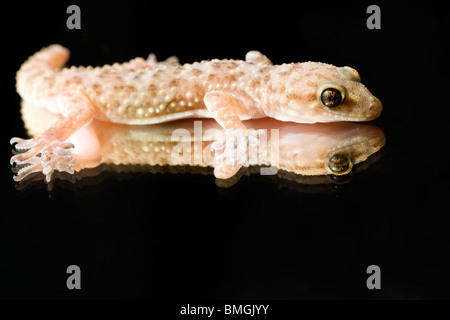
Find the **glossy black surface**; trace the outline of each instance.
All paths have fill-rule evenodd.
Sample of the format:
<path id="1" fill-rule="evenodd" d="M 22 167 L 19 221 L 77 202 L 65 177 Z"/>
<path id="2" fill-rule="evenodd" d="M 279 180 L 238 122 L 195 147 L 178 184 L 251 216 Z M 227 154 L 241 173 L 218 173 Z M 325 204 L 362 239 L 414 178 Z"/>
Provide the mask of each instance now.
<path id="1" fill-rule="evenodd" d="M 360 2 L 329 6 L 280 4 L 249 8 L 224 4 L 222 9 L 198 7 L 194 4 L 156 6 L 128 1 L 120 5 L 79 2 L 82 14 L 82 30 L 67 30 L 66 25 L 68 2 L 51 6 L 40 4 L 14 4 L 9 10 L 10 19 L 0 21 L 3 48 L 0 86 L 2 102 L 1 133 L 0 298 L 91 298 L 272 299 L 323 298 L 394 299 L 450 298 L 448 210 L 448 162 L 445 153 L 448 145 L 446 83 L 441 75 L 447 63 L 443 53 L 443 20 L 440 7 L 432 4 L 395 6 L 381 2 L 381 30 L 368 30 L 366 26 L 368 3 Z M 384 156 L 365 171 L 355 174 L 349 183 L 331 182 L 318 185 L 304 184 L 280 178 L 256 175 L 244 176 L 231 188 L 219 188 L 211 175 L 191 174 L 170 174 L 112 175 L 85 185 L 55 184 L 50 193 L 38 184 L 26 190 L 16 190 L 9 163 L 11 136 L 25 137 L 19 110 L 20 99 L 15 90 L 15 73 L 28 56 L 50 43 L 59 43 L 71 49 L 73 65 L 100 65 L 155 53 L 160 60 L 176 54 L 182 63 L 214 58 L 244 58 L 246 51 L 258 49 L 276 63 L 313 60 L 355 68 L 370 91 L 383 102 L 384 109 L 380 120 L 387 138 Z M 66 288 L 66 268 L 73 264 L 80 266 L 82 290 L 71 291 Z M 367 290 L 368 265 L 378 265 L 381 269 L 381 290 Z"/>

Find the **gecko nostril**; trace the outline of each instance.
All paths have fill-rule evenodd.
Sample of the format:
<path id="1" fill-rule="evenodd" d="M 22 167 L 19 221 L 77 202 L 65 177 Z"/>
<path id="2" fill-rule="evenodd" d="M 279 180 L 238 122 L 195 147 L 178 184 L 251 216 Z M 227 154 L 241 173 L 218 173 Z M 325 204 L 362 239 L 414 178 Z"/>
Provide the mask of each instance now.
<path id="1" fill-rule="evenodd" d="M 378 117 L 381 113 L 382 109 L 382 104 L 380 100 L 378 98 L 374 97 L 373 98 L 368 109 L 368 111 L 371 115 L 370 117 L 374 119 Z"/>

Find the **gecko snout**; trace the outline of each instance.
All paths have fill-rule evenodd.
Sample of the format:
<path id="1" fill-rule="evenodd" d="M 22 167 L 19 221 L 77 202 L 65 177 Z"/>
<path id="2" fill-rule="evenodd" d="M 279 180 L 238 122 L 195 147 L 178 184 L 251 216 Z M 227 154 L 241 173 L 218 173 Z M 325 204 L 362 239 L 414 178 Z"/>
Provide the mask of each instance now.
<path id="1" fill-rule="evenodd" d="M 380 115 L 382 111 L 382 105 L 381 101 L 377 98 L 376 97 L 372 97 L 372 101 L 371 101 L 368 109 L 369 111 L 369 119 L 367 120 L 372 120 L 378 118 Z"/>

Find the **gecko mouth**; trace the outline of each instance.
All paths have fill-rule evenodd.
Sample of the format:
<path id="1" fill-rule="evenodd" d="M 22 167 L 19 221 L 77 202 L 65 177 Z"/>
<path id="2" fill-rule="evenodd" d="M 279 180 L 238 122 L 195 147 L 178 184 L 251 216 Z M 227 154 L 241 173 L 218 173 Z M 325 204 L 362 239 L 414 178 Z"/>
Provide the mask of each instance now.
<path id="1" fill-rule="evenodd" d="M 363 109 L 365 111 L 353 114 L 351 113 L 338 112 L 338 110 L 329 109 L 326 111 L 330 114 L 352 120 L 353 121 L 368 121 L 373 120 L 379 117 L 381 113 L 382 109 L 382 105 L 381 101 L 377 98 L 373 97 L 372 101 L 368 107 Z"/>
<path id="2" fill-rule="evenodd" d="M 369 121 L 374 119 L 377 118 L 369 114 L 365 114 L 355 115 L 344 113 L 328 111 L 330 112 L 328 113 L 333 115 L 333 116 L 341 118 L 342 116 L 342 121 L 350 120 L 351 121 Z"/>

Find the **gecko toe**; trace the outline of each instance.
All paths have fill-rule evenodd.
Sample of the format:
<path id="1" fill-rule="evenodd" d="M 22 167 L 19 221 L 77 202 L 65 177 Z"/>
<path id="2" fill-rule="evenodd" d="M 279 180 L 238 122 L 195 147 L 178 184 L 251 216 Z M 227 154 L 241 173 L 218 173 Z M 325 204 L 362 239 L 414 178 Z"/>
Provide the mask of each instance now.
<path id="1" fill-rule="evenodd" d="M 54 151 L 55 154 L 62 157 L 71 157 L 71 152 L 72 151 L 68 150 L 74 148 L 74 145 L 72 143 L 64 142 L 57 145 L 55 146 Z"/>
<path id="2" fill-rule="evenodd" d="M 10 140 L 10 144 L 14 146 L 14 148 L 18 151 L 23 151 L 31 149 L 35 147 L 38 143 L 39 142 L 38 139 L 34 138 L 30 139 L 23 139 L 15 137 Z"/>
<path id="3" fill-rule="evenodd" d="M 22 180 L 26 177 L 33 173 L 42 171 L 42 167 L 38 164 L 37 163 L 35 164 L 31 164 L 24 166 L 15 173 L 17 174 L 13 176 L 14 181 L 18 182 Z"/>
<path id="4" fill-rule="evenodd" d="M 10 164 L 12 165 L 16 164 L 17 165 L 21 165 L 27 162 L 27 161 L 29 157 L 25 154 L 27 153 L 19 153 L 14 155 L 13 155 L 10 160 Z"/>

